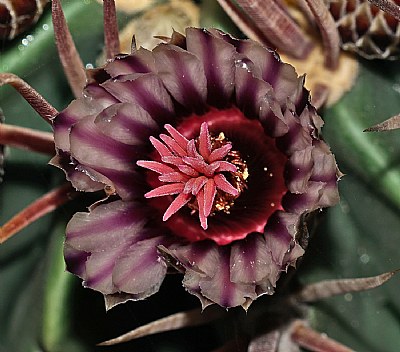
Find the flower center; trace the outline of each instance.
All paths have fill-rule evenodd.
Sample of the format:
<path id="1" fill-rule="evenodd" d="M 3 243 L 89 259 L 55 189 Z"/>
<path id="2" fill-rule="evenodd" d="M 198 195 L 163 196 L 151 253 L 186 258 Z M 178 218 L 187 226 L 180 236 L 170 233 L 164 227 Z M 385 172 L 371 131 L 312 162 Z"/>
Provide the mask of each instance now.
<path id="1" fill-rule="evenodd" d="M 150 198 L 177 195 L 164 213 L 163 220 L 167 220 L 186 205 L 191 209 L 193 213 L 198 213 L 201 225 L 204 230 L 208 229 L 207 218 L 220 211 L 229 213 L 235 201 L 246 188 L 246 181 L 249 175 L 246 163 L 238 151 L 232 150 L 232 145 L 222 132 L 216 137 L 210 135 L 207 122 L 202 122 L 200 129 L 200 133 L 198 137 L 189 140 L 170 125 L 164 125 L 169 135 L 161 134 L 158 140 L 151 136 L 150 140 L 159 155 L 160 161 L 151 161 L 139 160 L 137 165 L 158 173 L 158 180 L 162 182 L 162 185 L 145 194 L 145 198 Z"/>

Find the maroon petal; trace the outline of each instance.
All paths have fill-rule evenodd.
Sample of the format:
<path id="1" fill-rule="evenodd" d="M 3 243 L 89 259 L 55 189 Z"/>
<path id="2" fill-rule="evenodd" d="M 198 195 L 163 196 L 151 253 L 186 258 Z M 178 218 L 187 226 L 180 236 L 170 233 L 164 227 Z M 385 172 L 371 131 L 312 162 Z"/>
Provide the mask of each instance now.
<path id="1" fill-rule="evenodd" d="M 207 82 L 203 66 L 198 58 L 192 54 L 176 46 L 168 45 L 158 45 L 153 52 L 155 58 L 158 75 L 162 80 L 164 85 L 172 96 L 181 104 L 190 110 L 199 113 L 204 112 L 207 95 Z"/>

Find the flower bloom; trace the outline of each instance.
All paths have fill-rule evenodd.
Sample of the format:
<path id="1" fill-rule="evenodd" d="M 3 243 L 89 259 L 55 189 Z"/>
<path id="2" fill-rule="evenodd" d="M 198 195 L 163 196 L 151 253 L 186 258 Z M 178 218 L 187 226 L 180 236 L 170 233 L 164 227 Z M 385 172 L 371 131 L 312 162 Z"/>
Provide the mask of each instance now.
<path id="1" fill-rule="evenodd" d="M 87 192 L 105 189 L 108 198 L 92 206 L 89 212 L 76 213 L 66 229 L 65 256 L 68 270 L 82 278 L 85 286 L 103 292 L 109 307 L 125 301 L 143 299 L 157 292 L 170 266 L 184 273 L 183 286 L 199 298 L 204 306 L 215 302 L 224 307 L 242 306 L 246 309 L 260 294 L 272 294 L 280 275 L 305 252 L 300 243 L 304 235 L 304 216 L 317 209 L 335 204 L 338 200 L 337 182 L 338 174 L 335 160 L 328 147 L 318 136 L 322 121 L 310 104 L 308 93 L 292 67 L 281 62 L 276 53 L 250 40 L 239 40 L 219 31 L 188 28 L 185 37 L 175 33 L 169 43 L 161 44 L 151 51 L 141 48 L 129 55 L 120 55 L 96 72 L 80 98 L 74 101 L 54 119 L 54 133 L 57 155 L 52 162 L 63 169 L 75 188 Z"/>

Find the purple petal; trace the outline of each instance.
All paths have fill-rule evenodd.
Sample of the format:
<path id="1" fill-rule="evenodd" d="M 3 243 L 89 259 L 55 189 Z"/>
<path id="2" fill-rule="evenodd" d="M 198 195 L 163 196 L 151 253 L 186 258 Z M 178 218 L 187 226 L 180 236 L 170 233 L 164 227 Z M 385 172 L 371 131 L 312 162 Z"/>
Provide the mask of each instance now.
<path id="1" fill-rule="evenodd" d="M 285 268 L 285 264 L 287 264 L 284 259 L 292 249 L 295 243 L 296 236 L 302 224 L 300 224 L 300 215 L 296 214 L 293 214 L 281 211 L 276 211 L 270 218 L 265 229 L 265 238 L 267 247 L 271 253 L 274 262 L 281 268 Z M 296 251 L 300 254 L 300 252 L 304 253 L 304 250 L 300 251 Z"/>
<path id="2" fill-rule="evenodd" d="M 254 77 L 253 73 L 245 62 L 237 64 L 235 75 L 235 80 L 236 102 L 241 111 L 249 118 L 258 118 L 261 104 L 267 95 L 273 95 L 273 90 L 270 84 L 258 78 Z"/>
<path id="3" fill-rule="evenodd" d="M 93 252 L 88 259 L 86 263 L 86 269 L 83 285 L 101 292 L 104 294 L 111 294 L 117 292 L 117 289 L 113 283 L 112 278 L 113 269 L 115 265 L 116 259 L 126 251 L 129 244 L 125 243 L 125 246 L 121 246 L 113 248 L 110 248 L 104 251 L 100 252 Z"/>
<path id="4" fill-rule="evenodd" d="M 85 277 L 86 269 L 86 265 L 85 265 L 87 260 L 90 255 L 91 254 L 80 250 L 78 250 L 71 246 L 67 243 L 65 243 L 64 248 L 64 254 L 66 265 L 66 269 L 70 272 L 80 277 Z"/>
<path id="5" fill-rule="evenodd" d="M 295 193 L 303 193 L 307 192 L 308 184 L 309 180 L 311 176 L 314 163 L 312 156 L 312 151 L 314 148 L 310 146 L 302 150 L 294 152 L 291 156 L 287 163 L 285 171 L 286 184 L 290 192 Z"/>
<path id="6" fill-rule="evenodd" d="M 81 166 L 72 160 L 69 153 L 59 150 L 57 155 L 50 160 L 49 164 L 57 167 L 63 170 L 65 174 L 68 181 L 70 181 L 74 188 L 80 191 L 91 192 L 99 191 L 104 188 L 107 183 L 107 179 L 103 177 L 92 169 L 88 169 L 84 170 L 79 167 Z"/>
<path id="7" fill-rule="evenodd" d="M 215 263 L 216 267 L 216 271 L 213 277 L 207 277 L 205 278 L 199 277 L 199 286 L 203 295 L 207 298 L 223 307 L 247 306 L 247 300 L 252 300 L 256 299 L 255 286 L 250 284 L 233 283 L 230 279 L 230 261 L 229 248 L 219 247 L 217 260 Z"/>
<path id="8" fill-rule="evenodd" d="M 178 262 L 178 264 L 184 268 L 185 272 L 183 283 L 187 290 L 201 299 L 203 305 L 208 305 L 209 301 L 214 302 L 224 307 L 232 307 L 241 305 L 247 307 L 248 301 L 256 298 L 255 285 L 249 284 L 235 283 L 230 280 L 230 246 L 219 246 L 214 243 L 208 241 L 204 241 L 168 250 L 164 249 L 163 251 Z"/>
<path id="9" fill-rule="evenodd" d="M 113 272 L 113 282 L 120 291 L 132 294 L 140 294 L 142 299 L 158 291 L 167 271 L 167 265 L 160 257 L 157 251 L 157 246 L 166 242 L 164 237 L 156 237 L 136 243 L 123 253 L 125 254 L 117 259 Z"/>
<path id="10" fill-rule="evenodd" d="M 125 75 L 135 73 L 147 73 L 155 71 L 155 65 L 153 56 L 151 51 L 149 51 L 141 47 L 135 51 L 133 55 L 120 55 L 116 57 L 113 61 L 108 63 L 105 67 L 106 72 L 113 78 L 121 75 Z"/>
<path id="11" fill-rule="evenodd" d="M 78 121 L 87 116 L 93 116 L 97 114 L 105 108 L 119 101 L 113 97 L 101 87 L 95 84 L 90 84 L 85 89 L 83 93 L 84 97 L 73 101 L 69 106 L 57 115 L 53 121 L 54 136 L 56 147 L 64 151 L 69 151 L 69 135 L 71 127 Z"/>
<path id="12" fill-rule="evenodd" d="M 238 55 L 235 48 L 226 42 L 212 35 L 205 30 L 194 28 L 186 28 L 187 44 L 187 49 L 198 57 L 203 66 L 207 80 L 207 102 L 213 106 L 220 107 L 225 106 L 230 100 L 234 89 L 235 73 L 235 60 Z"/>
<path id="13" fill-rule="evenodd" d="M 129 243 L 138 241 L 142 238 L 143 227 L 147 221 L 146 216 L 147 215 L 142 205 L 134 202 L 115 201 L 110 203 L 100 205 L 95 208 L 89 213 L 83 212 L 79 212 L 75 214 L 68 224 L 66 231 L 66 245 L 88 253 L 95 252 L 102 252 L 111 248 L 119 247 L 127 242 Z"/>
<path id="14" fill-rule="evenodd" d="M 89 167 L 102 174 L 110 180 L 107 184 L 114 185 L 118 193 L 125 198 L 130 197 L 137 193 L 137 189 L 132 186 L 131 182 L 137 183 L 139 180 L 137 176 L 135 161 L 143 154 L 138 146 L 130 146 L 124 143 L 119 142 L 112 138 L 103 134 L 97 127 L 94 122 L 94 118 L 87 118 L 75 124 L 71 130 L 70 136 L 71 154 L 83 167 Z"/>
<path id="15" fill-rule="evenodd" d="M 197 57 L 178 47 L 169 45 L 159 45 L 154 50 L 154 55 L 158 72 L 158 76 L 162 79 L 163 83 L 173 97 L 181 104 L 190 110 L 199 113 L 204 112 L 207 95 L 207 82 L 203 66 Z"/>
<path id="16" fill-rule="evenodd" d="M 122 102 L 133 103 L 137 104 L 147 111 L 153 119 L 159 123 L 171 122 L 175 120 L 175 115 L 172 101 L 162 82 L 158 76 L 152 73 L 146 74 L 138 74 L 126 75 L 104 82 L 102 85 L 107 91 Z"/>
<path id="17" fill-rule="evenodd" d="M 266 244 L 264 237 L 260 234 L 250 234 L 245 239 L 233 243 L 232 245 L 230 259 L 230 266 L 231 270 L 230 277 L 232 282 L 245 284 L 258 283 L 263 280 L 267 280 L 269 281 L 272 268 L 274 264 L 269 249 Z"/>
<path id="18" fill-rule="evenodd" d="M 130 103 L 122 103 L 118 104 L 115 104 L 103 110 L 95 119 L 95 123 L 101 132 L 117 141 L 131 145 L 140 145 L 147 144 L 150 136 L 157 133 L 159 131 L 159 127 L 157 124 L 146 111 L 136 104 Z"/>
<path id="19" fill-rule="evenodd" d="M 294 68 L 291 65 L 281 62 L 278 55 L 273 51 L 266 48 L 252 41 L 244 41 L 240 47 L 240 53 L 243 54 L 253 62 L 256 69 L 252 72 L 260 72 L 260 78 L 269 83 L 273 88 L 275 97 L 282 106 L 285 104 L 288 98 L 296 102 L 302 94 L 304 89 L 303 84 L 303 79 L 298 78 Z"/>
<path id="20" fill-rule="evenodd" d="M 157 245 L 162 243 L 161 238 L 149 240 L 149 231 L 143 228 L 148 219 L 142 205 L 130 202 L 117 201 L 97 206 L 89 213 L 77 213 L 68 224 L 67 231 L 65 259 L 69 268 L 82 277 L 86 286 L 97 290 L 105 294 L 113 294 L 121 290 L 122 283 L 117 279 L 118 287 L 114 284 L 114 274 L 118 278 L 126 274 L 125 268 L 128 258 L 139 266 L 139 256 L 143 261 L 144 257 L 156 259 L 152 268 L 148 262 L 143 263 L 143 267 L 151 267 L 150 271 L 154 274 L 158 271 L 154 268 L 158 266 L 160 274 L 165 266 L 153 256 Z M 153 294 L 156 287 L 151 283 L 152 289 Z M 133 251 L 136 248 L 144 252 Z"/>
<path id="21" fill-rule="evenodd" d="M 296 151 L 304 150 L 306 148 L 312 145 L 312 138 L 307 130 L 303 128 L 298 118 L 295 114 L 294 111 L 289 108 L 287 108 L 284 115 L 285 122 L 289 128 L 288 133 L 278 138 L 276 143 L 279 149 L 287 155 L 289 156 Z"/>

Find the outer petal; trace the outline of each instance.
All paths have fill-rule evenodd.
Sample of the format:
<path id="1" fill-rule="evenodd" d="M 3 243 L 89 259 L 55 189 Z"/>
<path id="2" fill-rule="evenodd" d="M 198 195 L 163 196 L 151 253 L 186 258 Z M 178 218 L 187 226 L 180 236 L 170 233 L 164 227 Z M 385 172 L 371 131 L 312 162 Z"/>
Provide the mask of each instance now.
<path id="1" fill-rule="evenodd" d="M 156 237 L 139 242 L 134 244 L 125 251 L 123 256 L 117 259 L 113 272 L 113 282 L 120 292 L 125 292 L 131 294 L 138 295 L 142 298 L 149 296 L 158 291 L 165 276 L 167 271 L 167 265 L 165 261 L 161 260 L 157 250 L 157 246 L 166 243 L 165 237 Z"/>
<path id="2" fill-rule="evenodd" d="M 159 123 L 173 122 L 175 119 L 175 113 L 172 101 L 162 82 L 158 76 L 152 73 L 146 74 L 136 74 L 120 76 L 112 80 L 107 81 L 101 84 L 105 89 L 121 102 L 134 103 L 140 106 L 149 113 L 151 117 Z"/>
<path id="3" fill-rule="evenodd" d="M 53 121 L 54 138 L 56 147 L 64 151 L 69 151 L 69 135 L 71 127 L 78 121 L 87 116 L 93 116 L 97 114 L 105 108 L 119 101 L 101 87 L 96 84 L 91 84 L 86 87 L 83 93 L 84 97 L 73 101 L 68 107 L 57 115 Z"/>
<path id="4" fill-rule="evenodd" d="M 206 241 L 198 243 L 165 251 L 168 255 L 178 261 L 178 265 L 185 271 L 185 276 L 183 282 L 188 291 L 198 296 L 206 297 L 206 301 L 202 300 L 204 306 L 209 301 L 219 304 L 224 307 L 232 307 L 241 305 L 247 308 L 248 302 L 256 299 L 255 285 L 251 284 L 235 283 L 230 280 L 230 246 L 218 246 L 214 243 Z"/>
<path id="5" fill-rule="evenodd" d="M 158 72 L 158 76 L 162 79 L 164 85 L 172 96 L 181 104 L 191 111 L 195 111 L 197 113 L 201 113 L 205 111 L 205 107 L 207 95 L 207 82 L 203 66 L 197 57 L 190 53 L 176 46 L 164 44 L 161 44 L 155 48 L 153 53 L 156 61 L 156 67 Z"/>
<path id="6" fill-rule="evenodd" d="M 168 242 L 164 237 L 153 237 L 149 235 L 149 230 L 144 228 L 149 216 L 144 211 L 140 204 L 129 202 L 117 201 L 98 206 L 89 213 L 77 213 L 71 220 L 67 228 L 67 236 L 65 250 L 65 256 L 67 268 L 84 279 L 85 286 L 95 289 L 107 295 L 121 293 L 133 295 L 126 299 L 134 299 L 135 294 L 142 298 L 157 291 L 165 275 L 166 267 L 156 252 L 157 245 Z"/>
<path id="7" fill-rule="evenodd" d="M 108 178 L 111 181 L 106 183 L 114 186 L 121 197 L 126 198 L 131 198 L 140 193 L 140 190 L 133 185 L 141 181 L 135 170 L 136 168 L 135 161 L 139 159 L 143 153 L 143 147 L 137 146 L 131 146 L 120 142 L 111 137 L 105 135 L 99 130 L 94 122 L 94 118 L 87 118 L 75 124 L 71 130 L 70 137 L 71 151 L 72 157 L 85 167 L 89 167 Z"/>
<path id="8" fill-rule="evenodd" d="M 248 235 L 245 240 L 234 242 L 232 245 L 230 257 L 230 277 L 232 282 L 248 284 L 253 284 L 261 282 L 263 280 L 268 280 L 271 273 L 272 265 L 273 263 L 271 254 L 269 251 L 264 238 L 261 234 L 256 233 Z"/>
<path id="9" fill-rule="evenodd" d="M 285 260 L 287 256 L 293 249 L 296 243 L 296 236 L 298 236 L 298 232 L 302 227 L 300 216 L 297 214 L 293 214 L 281 211 L 277 211 L 270 218 L 265 229 L 265 237 L 267 246 L 271 253 L 274 262 L 283 270 L 287 267 L 290 263 Z M 305 252 L 300 247 L 300 250 L 296 247 L 297 258 L 291 258 L 292 261 L 301 256 Z"/>
<path id="10" fill-rule="evenodd" d="M 158 125 L 150 115 L 142 108 L 139 105 L 131 103 L 118 103 L 120 104 L 115 104 L 105 109 L 96 117 L 95 122 L 96 126 L 104 135 L 108 136 L 117 141 L 125 144 L 138 146 L 148 144 L 149 138 L 152 135 L 157 133 L 160 129 Z"/>
<path id="11" fill-rule="evenodd" d="M 117 56 L 114 60 L 108 63 L 104 68 L 109 75 L 113 78 L 122 75 L 137 73 L 147 73 L 155 71 L 154 59 L 151 51 L 149 51 L 143 48 L 140 48 L 131 55 L 121 55 Z"/>
<path id="12" fill-rule="evenodd" d="M 50 160 L 49 164 L 57 167 L 63 170 L 66 176 L 66 179 L 71 182 L 74 188 L 80 191 L 91 192 L 99 191 L 104 188 L 108 181 L 106 178 L 93 170 L 88 168 L 83 169 L 77 162 L 72 159 L 69 153 L 58 150 L 57 153 L 59 153 Z"/>
<path id="13" fill-rule="evenodd" d="M 207 102 L 213 106 L 218 107 L 224 107 L 230 100 L 234 89 L 235 73 L 235 61 L 238 56 L 235 47 L 229 44 L 221 39 L 214 36 L 204 29 L 188 28 L 186 31 L 186 38 L 187 50 L 195 54 L 201 60 L 207 80 Z"/>
<path id="14" fill-rule="evenodd" d="M 251 64 L 244 61 L 239 61 L 237 64 L 235 74 L 235 81 L 236 101 L 238 106 L 245 115 L 250 118 L 257 118 L 259 115 L 261 105 L 266 96 L 270 95 L 274 96 L 273 90 L 270 84 L 261 79 L 254 77 Z"/>
<path id="15" fill-rule="evenodd" d="M 148 214 L 140 203 L 130 202 L 116 201 L 107 204 L 99 205 L 89 213 L 81 212 L 75 214 L 69 223 L 66 230 L 67 236 L 66 242 L 69 246 L 88 253 L 97 252 L 102 252 L 108 249 L 120 247 L 124 243 L 136 242 L 143 239 L 143 228 L 147 221 Z"/>
<path id="16" fill-rule="evenodd" d="M 308 99 L 308 94 L 303 85 L 303 79 L 298 77 L 294 68 L 290 65 L 282 62 L 276 52 L 266 48 L 252 41 L 244 41 L 240 47 L 239 52 L 243 54 L 253 62 L 255 66 L 260 72 L 260 76 L 257 76 L 270 84 L 274 90 L 276 98 L 282 106 L 285 104 L 287 99 L 304 104 Z"/>

